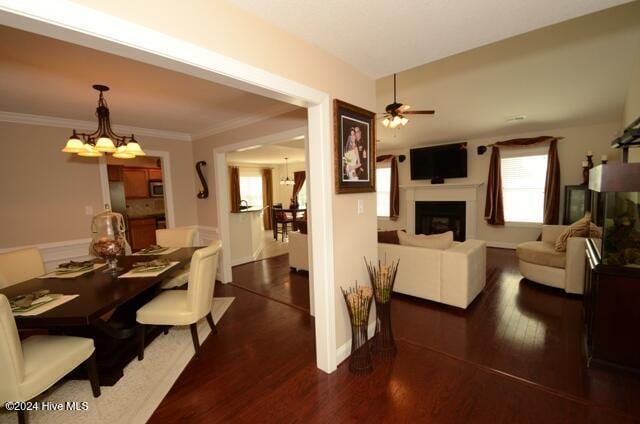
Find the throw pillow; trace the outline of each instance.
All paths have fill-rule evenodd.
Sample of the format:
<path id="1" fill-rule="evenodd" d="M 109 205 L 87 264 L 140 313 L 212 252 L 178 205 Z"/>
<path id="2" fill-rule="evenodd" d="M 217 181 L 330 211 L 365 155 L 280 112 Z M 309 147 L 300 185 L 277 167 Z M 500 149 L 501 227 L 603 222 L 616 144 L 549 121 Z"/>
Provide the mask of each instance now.
<path id="1" fill-rule="evenodd" d="M 400 244 L 401 245 L 419 247 L 442 250 L 448 249 L 453 243 L 453 232 L 451 231 L 439 234 L 427 235 L 411 235 L 401 231 L 397 232 Z"/>
<path id="2" fill-rule="evenodd" d="M 398 245 L 400 244 L 398 236 L 398 231 L 394 230 L 386 231 L 382 230 L 384 231 L 378 231 L 377 234 L 378 239 L 378 243 L 394 244 Z"/>
<path id="3" fill-rule="evenodd" d="M 589 232 L 589 237 L 592 238 L 596 238 L 601 239 L 603 236 L 603 232 L 601 227 L 599 227 L 593 223 L 590 223 Z"/>
<path id="4" fill-rule="evenodd" d="M 567 244 L 567 240 L 571 237 L 589 237 L 590 233 L 591 213 L 587 212 L 584 217 L 568 226 L 558 237 L 556 241 L 554 246 L 556 251 L 562 252 L 566 251 Z"/>

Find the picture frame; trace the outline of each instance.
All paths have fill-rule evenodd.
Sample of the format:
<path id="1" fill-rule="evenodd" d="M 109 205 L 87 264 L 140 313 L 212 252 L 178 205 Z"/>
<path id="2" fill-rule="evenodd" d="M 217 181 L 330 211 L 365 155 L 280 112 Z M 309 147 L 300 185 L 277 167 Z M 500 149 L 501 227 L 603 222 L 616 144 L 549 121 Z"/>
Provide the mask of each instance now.
<path id="1" fill-rule="evenodd" d="M 335 161 L 334 166 L 335 190 L 337 194 L 376 192 L 375 169 L 376 162 L 375 119 L 375 113 L 337 99 L 334 99 L 334 149 Z"/>

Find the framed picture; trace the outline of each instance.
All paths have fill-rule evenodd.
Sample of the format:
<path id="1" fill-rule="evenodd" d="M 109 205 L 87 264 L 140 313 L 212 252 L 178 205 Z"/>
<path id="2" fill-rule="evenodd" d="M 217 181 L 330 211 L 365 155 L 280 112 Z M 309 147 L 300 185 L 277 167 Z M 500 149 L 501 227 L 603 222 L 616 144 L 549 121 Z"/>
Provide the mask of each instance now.
<path id="1" fill-rule="evenodd" d="M 376 161 L 375 142 L 375 113 L 363 109 L 336 99 L 334 103 L 334 128 L 335 174 L 336 193 L 352 193 L 375 192 L 376 188 L 375 181 L 375 165 Z"/>

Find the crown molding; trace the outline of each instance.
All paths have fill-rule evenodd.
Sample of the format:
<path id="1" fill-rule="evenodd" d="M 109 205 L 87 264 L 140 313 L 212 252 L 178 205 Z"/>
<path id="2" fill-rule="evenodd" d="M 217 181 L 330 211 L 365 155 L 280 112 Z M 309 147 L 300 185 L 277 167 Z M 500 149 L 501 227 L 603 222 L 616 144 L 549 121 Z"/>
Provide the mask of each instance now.
<path id="1" fill-rule="evenodd" d="M 65 118 L 37 115 L 19 113 L 4 111 L 0 111 L 0 122 L 5 122 L 65 128 L 89 131 L 94 131 L 97 126 L 97 121 L 92 121 L 75 120 Z M 129 134 L 133 133 L 138 136 L 147 136 L 173 140 L 186 141 L 192 141 L 191 134 L 185 133 L 130 126 L 118 125 L 111 126 L 115 132 Z"/>
<path id="2" fill-rule="evenodd" d="M 239 128 L 266 120 L 294 110 L 298 108 L 298 106 L 287 104 L 282 104 L 268 112 L 253 115 L 248 117 L 244 117 L 230 120 L 217 124 L 197 132 L 191 134 L 191 139 L 194 141 L 198 140 L 217 134 Z"/>

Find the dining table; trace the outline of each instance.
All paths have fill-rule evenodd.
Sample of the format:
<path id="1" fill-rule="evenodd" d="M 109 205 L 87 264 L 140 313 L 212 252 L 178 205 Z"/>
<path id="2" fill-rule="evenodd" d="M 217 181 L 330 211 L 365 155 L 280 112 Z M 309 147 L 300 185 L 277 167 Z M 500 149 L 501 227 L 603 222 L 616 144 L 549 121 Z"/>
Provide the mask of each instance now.
<path id="1" fill-rule="evenodd" d="M 112 386 L 122 377 L 124 368 L 137 354 L 136 323 L 136 311 L 155 296 L 160 290 L 160 283 L 179 271 L 190 262 L 193 253 L 201 247 L 190 247 L 179 249 L 165 255 L 131 255 L 118 257 L 118 273 L 104 272 L 105 266 L 74 278 L 35 278 L 0 289 L 0 293 L 10 298 L 46 289 L 52 294 L 77 295 L 72 300 L 36 315 L 15 317 L 17 328 L 28 332 L 43 331 L 49 334 L 60 334 L 87 337 L 94 339 L 100 384 L 104 386 Z M 163 258 L 178 263 L 155 276 L 150 276 L 131 278 L 118 278 L 122 275 L 130 271 L 135 263 Z M 169 327 L 150 327 L 145 338 L 148 344 L 162 332 L 166 332 Z M 82 378 L 82 370 L 78 369 L 74 376 Z"/>
<path id="2" fill-rule="evenodd" d="M 272 207 L 272 218 L 273 236 L 276 241 L 277 239 L 277 229 L 276 222 L 277 224 L 276 214 L 277 212 L 290 213 L 291 215 L 292 230 L 297 230 L 297 222 L 303 220 L 298 214 L 302 214 L 306 213 L 306 208 L 280 208 Z"/>

